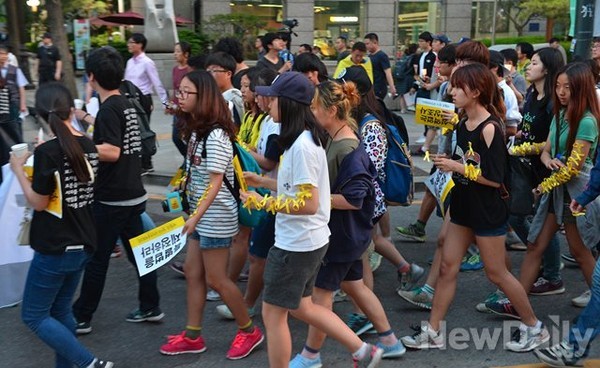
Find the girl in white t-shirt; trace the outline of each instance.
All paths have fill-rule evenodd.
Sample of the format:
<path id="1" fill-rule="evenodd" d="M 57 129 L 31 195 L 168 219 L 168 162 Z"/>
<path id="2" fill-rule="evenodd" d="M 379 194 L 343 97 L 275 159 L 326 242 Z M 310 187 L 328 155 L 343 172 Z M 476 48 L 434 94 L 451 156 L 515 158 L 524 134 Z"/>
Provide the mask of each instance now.
<path id="1" fill-rule="evenodd" d="M 284 152 L 280 163 L 277 180 L 248 173 L 244 174 L 250 186 L 269 188 L 278 192 L 278 197 L 263 198 L 255 192 L 241 192 L 241 200 L 255 208 L 262 207 L 277 213 L 275 229 L 275 245 L 269 252 L 264 276 L 265 286 L 262 309 L 265 326 L 269 336 L 268 343 L 269 363 L 271 367 L 288 367 L 291 354 L 291 338 L 287 320 L 289 312 L 298 319 L 316 327 L 341 343 L 351 352 L 356 366 L 377 367 L 384 351 L 365 343 L 332 311 L 313 303 L 311 297 L 316 275 L 328 247 L 329 240 L 330 188 L 325 152 L 323 148 L 324 135 L 317 127 L 316 120 L 310 108 L 315 89 L 305 76 L 296 72 L 282 73 L 269 87 L 256 87 L 258 95 L 271 96 L 270 113 L 274 120 L 282 122 L 279 143 Z"/>

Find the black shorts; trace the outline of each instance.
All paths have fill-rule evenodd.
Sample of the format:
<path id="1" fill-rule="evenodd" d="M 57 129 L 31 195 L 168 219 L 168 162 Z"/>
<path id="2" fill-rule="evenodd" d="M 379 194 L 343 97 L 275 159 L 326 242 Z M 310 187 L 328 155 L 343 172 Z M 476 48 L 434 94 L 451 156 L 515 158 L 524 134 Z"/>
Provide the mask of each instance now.
<path id="1" fill-rule="evenodd" d="M 344 281 L 357 281 L 363 279 L 363 264 L 362 259 L 350 262 L 325 262 L 321 267 L 316 277 L 315 286 L 322 289 L 333 291 L 340 289 L 341 283 Z"/>
<path id="2" fill-rule="evenodd" d="M 308 252 L 293 252 L 274 247 L 270 248 L 264 273 L 264 288 L 263 301 L 270 304 L 291 310 L 298 309 L 302 298 L 311 296 L 315 282 L 316 275 L 322 264 L 322 260 L 328 248 L 328 244 L 316 250 Z"/>

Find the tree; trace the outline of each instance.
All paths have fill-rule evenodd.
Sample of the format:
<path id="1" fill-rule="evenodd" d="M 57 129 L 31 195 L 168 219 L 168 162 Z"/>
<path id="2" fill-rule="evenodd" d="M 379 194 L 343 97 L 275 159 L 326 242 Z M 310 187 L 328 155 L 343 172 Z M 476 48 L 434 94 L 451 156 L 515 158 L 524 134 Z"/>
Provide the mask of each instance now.
<path id="1" fill-rule="evenodd" d="M 46 10 L 48 15 L 47 19 L 49 28 L 53 36 L 53 42 L 58 48 L 61 55 L 64 75 L 63 82 L 70 91 L 73 96 L 78 96 L 75 80 L 75 78 L 72 61 L 72 56 L 69 48 L 67 36 L 64 25 L 64 19 L 62 5 L 60 0 L 46 0 Z"/>
<path id="2" fill-rule="evenodd" d="M 502 9 L 508 18 L 513 24 L 519 37 L 523 35 L 523 31 L 532 18 L 539 16 L 545 17 L 552 20 L 568 21 L 569 13 L 569 0 L 498 0 L 498 7 Z"/>

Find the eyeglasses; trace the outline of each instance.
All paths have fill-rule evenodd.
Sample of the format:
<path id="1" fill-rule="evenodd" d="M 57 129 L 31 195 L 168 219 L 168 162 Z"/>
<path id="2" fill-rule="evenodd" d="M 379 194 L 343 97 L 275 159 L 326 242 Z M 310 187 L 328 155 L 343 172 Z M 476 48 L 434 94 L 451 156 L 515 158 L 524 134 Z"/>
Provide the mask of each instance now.
<path id="1" fill-rule="evenodd" d="M 228 72 L 228 70 L 220 69 L 206 69 L 207 72 L 212 73 L 224 73 Z"/>
<path id="2" fill-rule="evenodd" d="M 178 98 L 183 99 L 187 99 L 187 98 L 190 94 L 197 95 L 198 95 L 198 92 L 194 92 L 183 90 L 176 90 L 175 92 L 175 96 Z"/>

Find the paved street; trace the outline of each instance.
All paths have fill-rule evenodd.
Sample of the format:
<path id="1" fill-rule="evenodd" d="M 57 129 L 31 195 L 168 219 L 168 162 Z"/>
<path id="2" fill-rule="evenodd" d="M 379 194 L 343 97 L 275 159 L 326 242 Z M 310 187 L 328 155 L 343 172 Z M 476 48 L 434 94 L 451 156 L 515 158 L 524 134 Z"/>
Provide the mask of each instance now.
<path id="1" fill-rule="evenodd" d="M 149 367 L 153 368 L 174 367 L 267 367 L 266 343 L 245 360 L 235 362 L 226 360 L 225 355 L 236 329 L 235 323 L 222 320 L 215 313 L 216 302 L 207 302 L 203 331 L 209 349 L 201 355 L 163 356 L 157 351 L 167 335 L 180 332 L 186 323 L 185 281 L 167 268 L 159 269 L 159 284 L 162 298 L 161 305 L 166 316 L 161 323 L 146 323 L 136 324 L 125 322 L 125 315 L 137 306 L 135 271 L 124 257 L 112 259 L 105 291 L 100 307 L 92 322 L 93 332 L 89 335 L 81 337 L 81 341 L 101 358 L 115 361 L 117 367 Z M 491 335 L 503 332 L 508 338 L 509 330 L 495 332 L 491 329 L 502 328 L 504 319 L 476 312 L 474 306 L 494 289 L 482 271 L 460 274 L 456 299 L 447 316 L 449 336 L 460 338 L 459 334 L 469 333 L 465 346 L 455 345 L 456 349 L 409 352 L 401 359 L 383 362 L 382 367 L 412 366 L 417 367 L 488 367 L 505 366 L 538 362 L 532 354 L 516 354 L 502 350 L 502 339 L 492 348 L 477 349 L 478 337 L 488 328 Z M 0 310 L 0 367 L 53 367 L 53 356 L 51 350 L 39 341 L 20 320 L 20 306 Z M 160 149 L 154 160 L 156 175 L 145 179 L 151 198 L 148 203 L 148 211 L 156 223 L 162 224 L 174 216 L 163 214 L 159 201 L 164 194 L 163 175 L 171 174 L 180 163 L 180 157 L 170 141 L 170 120 L 160 112 L 154 112 L 152 123 L 160 138 Z M 409 326 L 428 318 L 429 313 L 411 306 L 396 295 L 397 280 L 395 270 L 385 259 L 376 274 L 375 291 L 382 301 L 397 337 L 413 333 Z M 586 287 L 579 269 L 567 267 L 562 273 L 567 291 L 562 295 L 531 298 L 536 313 L 551 330 L 556 328 L 556 320 L 549 317 L 559 315 L 561 320 L 568 321 L 576 317 L 581 310 L 571 306 L 570 299 L 579 295 Z M 427 227 L 428 241 L 423 244 L 402 242 L 394 230 L 393 239 L 398 248 L 408 260 L 426 266 L 433 253 L 436 237 L 441 224 L 440 218 L 433 216 Z M 338 343 L 329 340 L 322 352 L 324 367 L 349 367 L 351 363 L 349 356 Z M 414 221 L 418 211 L 421 195 L 410 208 L 391 208 L 393 228 Z M 295 352 L 300 351 L 307 331 L 306 325 L 290 319 Z M 350 302 L 335 303 L 335 309 L 341 316 L 351 311 Z M 412 141 L 419 136 L 423 129 L 408 123 Z M 27 138 L 32 140 L 37 129 L 30 120 L 26 126 Z M 512 252 L 513 264 L 520 268 L 523 252 Z M 414 159 L 423 171 L 428 171 L 429 165 L 418 157 Z M 592 350 L 592 357 L 600 355 L 597 343 Z M 560 236 L 561 246 L 565 249 L 564 237 Z M 369 342 L 376 341 L 374 337 L 366 337 Z M 256 323 L 262 327 L 262 322 L 259 316 Z M 456 328 L 468 329 L 459 332 Z"/>

